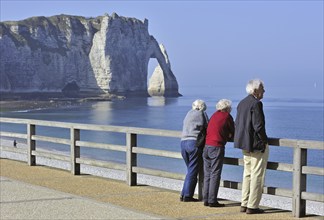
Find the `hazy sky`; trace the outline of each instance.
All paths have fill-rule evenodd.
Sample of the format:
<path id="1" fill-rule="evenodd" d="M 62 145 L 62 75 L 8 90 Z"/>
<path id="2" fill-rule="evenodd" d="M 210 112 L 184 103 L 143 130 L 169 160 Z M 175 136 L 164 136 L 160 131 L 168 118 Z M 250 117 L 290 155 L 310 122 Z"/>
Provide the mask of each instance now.
<path id="1" fill-rule="evenodd" d="M 210 87 L 225 85 L 244 86 L 249 79 L 256 77 L 264 79 L 266 86 L 277 87 L 298 87 L 302 90 L 313 91 L 316 97 L 323 97 L 323 12 L 324 8 L 322 0 L 314 1 L 310 0 L 300 1 L 172 1 L 109 1 L 105 0 L 73 1 L 60 0 L 54 1 L 47 0 L 31 1 L 1 0 L 1 21 L 14 20 L 20 20 L 34 16 L 49 16 L 63 14 L 78 15 L 88 17 L 96 17 L 106 13 L 110 15 L 114 12 L 121 16 L 132 17 L 142 20 L 146 18 L 149 20 L 149 33 L 165 46 L 170 60 L 172 69 L 179 83 L 181 93 L 181 86 L 189 86 L 197 84 Z M 155 65 L 156 61 L 152 59 L 149 63 Z"/>

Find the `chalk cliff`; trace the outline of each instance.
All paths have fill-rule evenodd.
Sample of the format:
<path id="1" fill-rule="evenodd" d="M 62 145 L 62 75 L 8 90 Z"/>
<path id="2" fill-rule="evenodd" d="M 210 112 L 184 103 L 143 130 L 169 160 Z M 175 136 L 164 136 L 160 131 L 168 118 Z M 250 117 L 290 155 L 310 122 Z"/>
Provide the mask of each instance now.
<path id="1" fill-rule="evenodd" d="M 77 16 L 63 15 L 48 17 L 33 17 L 25 20 L 0 22 L 0 75 L 1 79 L 0 86 L 0 92 L 60 92 L 69 88 L 77 88 L 77 91 L 130 95 L 147 95 L 149 87 L 149 94 L 156 96 L 179 96 L 177 80 L 172 72 L 170 63 L 164 47 L 159 45 L 155 38 L 148 33 L 148 20 L 141 21 L 137 19 L 122 17 L 113 12 L 111 16 L 107 15 L 91 18 Z M 158 60 L 160 71 L 153 74 L 149 86 L 147 82 L 148 70 L 148 64 L 151 57 Z"/>

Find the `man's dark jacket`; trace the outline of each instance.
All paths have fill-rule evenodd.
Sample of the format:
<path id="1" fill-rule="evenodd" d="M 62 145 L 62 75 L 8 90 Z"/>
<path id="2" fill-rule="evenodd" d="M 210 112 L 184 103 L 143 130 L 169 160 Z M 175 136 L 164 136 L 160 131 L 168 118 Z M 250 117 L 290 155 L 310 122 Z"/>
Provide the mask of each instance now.
<path id="1" fill-rule="evenodd" d="M 252 95 L 248 95 L 247 97 L 242 100 L 238 105 L 237 109 L 237 113 L 235 123 L 234 147 L 239 148 L 245 150 L 249 152 L 253 152 L 254 132 L 264 143 L 268 143 L 265 128 L 265 119 L 263 109 L 263 105 L 261 101 L 257 99 Z"/>

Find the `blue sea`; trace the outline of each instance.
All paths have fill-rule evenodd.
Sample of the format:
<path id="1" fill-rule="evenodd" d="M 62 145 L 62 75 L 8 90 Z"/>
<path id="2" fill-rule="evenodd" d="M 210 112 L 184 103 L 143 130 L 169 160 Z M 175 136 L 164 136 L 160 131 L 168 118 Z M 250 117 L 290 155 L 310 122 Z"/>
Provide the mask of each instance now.
<path id="1" fill-rule="evenodd" d="M 128 98 L 124 100 L 93 102 L 88 102 L 63 108 L 30 110 L 6 112 L 1 112 L 1 117 L 26 118 L 44 120 L 105 125 L 113 125 L 175 130 L 181 130 L 183 119 L 195 99 L 203 99 L 207 105 L 207 113 L 210 117 L 215 110 L 216 103 L 219 99 L 226 98 L 232 100 L 232 117 L 236 117 L 236 107 L 239 101 L 246 96 L 244 87 L 192 87 L 188 86 L 181 89 L 182 97 L 176 98 L 151 97 L 147 98 Z M 324 110 L 322 90 L 315 96 L 302 93 L 295 93 L 287 94 L 287 88 L 267 88 L 263 101 L 266 120 L 266 129 L 269 137 L 295 139 L 323 141 L 324 137 L 323 124 Z M 186 169 L 183 161 L 176 159 L 158 158 L 150 156 L 140 155 L 138 159 L 138 165 L 145 167 L 180 173 L 185 173 Z M 148 136 L 138 136 L 138 146 L 180 152 L 180 140 L 176 138 L 160 138 Z M 81 140 L 125 145 L 125 135 L 117 133 L 96 133 L 90 132 L 81 132 Z M 81 148 L 81 156 L 122 163 L 126 160 L 124 153 L 104 150 L 97 150 L 89 148 Z M 292 189 L 292 173 L 280 171 L 267 171 L 265 185 Z M 269 161 L 288 163 L 293 163 L 293 148 L 271 146 Z M 222 180 L 242 181 L 243 168 L 235 166 L 225 165 L 222 174 Z M 324 193 L 324 180 L 323 176 L 307 175 L 307 191 L 311 192 Z M 324 168 L 324 150 L 308 150 L 308 166 L 318 166 Z M 68 138 L 69 131 L 44 127 L 39 127 L 35 133 L 42 135 L 50 134 L 55 136 Z M 242 151 L 233 148 L 233 143 L 227 143 L 226 148 L 226 157 L 242 158 Z M 3 123 L 0 130 L 20 132 L 26 132 L 26 128 L 18 125 L 11 125 Z M 45 147 L 49 147 L 54 150 L 69 151 L 69 146 L 57 145 L 45 143 L 36 143 Z"/>

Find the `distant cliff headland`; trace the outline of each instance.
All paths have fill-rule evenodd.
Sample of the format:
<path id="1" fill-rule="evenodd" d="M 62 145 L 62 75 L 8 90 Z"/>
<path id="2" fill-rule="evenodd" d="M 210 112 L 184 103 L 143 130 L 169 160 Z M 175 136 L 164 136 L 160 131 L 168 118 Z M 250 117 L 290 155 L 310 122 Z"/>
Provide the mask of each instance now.
<path id="1" fill-rule="evenodd" d="M 34 17 L 19 21 L 10 21 L 0 22 L 0 52 L 1 56 L 0 65 L 0 92 L 2 97 L 18 95 L 31 98 L 27 94 L 39 94 L 46 97 L 52 94 L 61 94 L 66 97 L 90 96 L 94 94 L 106 97 L 126 96 L 179 96 L 177 80 L 172 71 L 167 53 L 163 45 L 158 43 L 154 37 L 148 33 L 148 19 L 143 21 L 133 18 L 122 17 L 114 13 L 110 16 L 106 14 L 95 18 L 87 18 L 79 16 L 61 15 L 49 17 Z M 157 59 L 158 65 L 147 83 L 149 59 Z"/>

